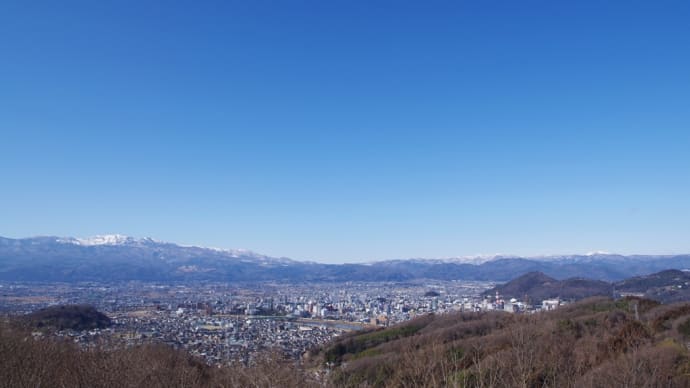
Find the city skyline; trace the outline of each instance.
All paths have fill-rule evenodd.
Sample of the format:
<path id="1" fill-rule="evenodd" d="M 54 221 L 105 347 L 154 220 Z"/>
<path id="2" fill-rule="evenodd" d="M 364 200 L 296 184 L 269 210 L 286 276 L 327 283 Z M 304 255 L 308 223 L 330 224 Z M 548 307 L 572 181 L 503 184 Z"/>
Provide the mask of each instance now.
<path id="1" fill-rule="evenodd" d="M 47 2 L 38 6 L 12 0 L 0 6 L 0 49 L 7 54 L 0 64 L 0 236 L 19 238 L 41 235 L 84 237 L 115 233 L 190 245 L 249 250 L 272 256 L 333 263 L 501 254 L 528 256 L 604 251 L 623 254 L 680 254 L 690 252 L 690 152 L 690 80 L 689 3 L 591 2 L 560 4 L 537 2 L 406 3 L 298 2 L 288 4 L 213 2 L 203 4 Z"/>

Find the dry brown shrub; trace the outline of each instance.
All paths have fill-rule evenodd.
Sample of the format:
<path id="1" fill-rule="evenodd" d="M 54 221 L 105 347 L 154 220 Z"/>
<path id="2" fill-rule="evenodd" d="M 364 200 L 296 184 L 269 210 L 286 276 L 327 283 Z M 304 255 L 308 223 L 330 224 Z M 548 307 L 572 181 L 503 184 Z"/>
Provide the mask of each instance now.
<path id="1" fill-rule="evenodd" d="M 582 387 L 659 387 L 678 388 L 690 386 L 690 375 L 682 373 L 682 369 L 688 362 L 687 351 L 679 347 L 665 346 L 661 345 L 634 350 L 620 355 L 592 369 L 580 377 L 576 382 Z"/>

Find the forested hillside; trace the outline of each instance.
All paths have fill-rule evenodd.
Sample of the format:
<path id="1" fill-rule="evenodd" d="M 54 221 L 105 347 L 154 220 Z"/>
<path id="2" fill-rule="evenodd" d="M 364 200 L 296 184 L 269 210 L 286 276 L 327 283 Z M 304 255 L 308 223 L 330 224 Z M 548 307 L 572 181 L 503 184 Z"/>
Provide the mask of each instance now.
<path id="1" fill-rule="evenodd" d="M 690 387 L 690 360 L 688 350 L 690 338 L 690 304 L 661 305 L 654 301 L 633 298 L 616 300 L 595 297 L 554 311 L 530 315 L 520 315 L 492 312 L 420 317 L 395 327 L 381 330 L 349 335 L 314 355 L 314 359 L 332 368 L 331 382 L 337 386 L 367 386 L 398 387 L 402 386 L 515 387 Z"/>

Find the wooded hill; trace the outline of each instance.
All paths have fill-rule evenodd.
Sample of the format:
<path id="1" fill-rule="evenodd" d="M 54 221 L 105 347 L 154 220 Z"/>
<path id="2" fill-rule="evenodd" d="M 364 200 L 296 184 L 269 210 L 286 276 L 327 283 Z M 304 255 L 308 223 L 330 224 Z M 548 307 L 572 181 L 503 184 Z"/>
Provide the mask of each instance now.
<path id="1" fill-rule="evenodd" d="M 22 320 L 29 326 L 38 329 L 69 330 L 79 331 L 107 327 L 111 325 L 111 320 L 104 314 L 96 310 L 93 306 L 85 305 L 62 305 L 58 306 L 53 306 L 38 310 L 22 317 Z"/>
<path id="2" fill-rule="evenodd" d="M 500 312 L 462 313 L 436 316 L 427 315 L 390 328 L 348 335 L 312 355 L 312 360 L 331 368 L 331 383 L 335 386 L 422 387 L 690 387 L 690 355 L 687 348 L 690 337 L 690 303 L 662 305 L 650 300 L 633 298 L 615 300 L 595 297 L 553 311 L 528 315 L 517 315 Z"/>
<path id="3" fill-rule="evenodd" d="M 532 303 L 539 304 L 543 299 L 556 298 L 571 301 L 594 296 L 610 296 L 628 293 L 640 294 L 646 298 L 666 303 L 690 300 L 690 272 L 677 270 L 666 270 L 654 274 L 635 277 L 612 283 L 582 278 L 571 278 L 560 280 L 550 277 L 541 272 L 530 272 L 501 285 L 484 292 L 484 296 L 494 296 L 497 292 L 504 298 L 514 298 L 524 301 L 528 300 Z"/>

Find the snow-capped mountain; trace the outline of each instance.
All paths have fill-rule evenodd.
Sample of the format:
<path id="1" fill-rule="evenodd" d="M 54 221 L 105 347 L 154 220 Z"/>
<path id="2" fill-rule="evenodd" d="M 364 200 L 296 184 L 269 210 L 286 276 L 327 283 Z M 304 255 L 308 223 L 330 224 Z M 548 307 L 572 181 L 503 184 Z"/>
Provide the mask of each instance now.
<path id="1" fill-rule="evenodd" d="M 403 259 L 417 261 L 423 263 L 438 263 L 467 264 L 480 265 L 500 260 L 513 259 L 528 259 L 532 261 L 549 262 L 584 262 L 602 260 L 626 259 L 628 256 L 600 251 L 596 252 L 589 252 L 584 254 L 562 255 L 518 256 L 520 255 L 504 254 L 482 255 L 435 258 L 425 258 Z M 661 256 L 634 256 L 640 258 L 646 257 L 653 259 Z"/>
<path id="2" fill-rule="evenodd" d="M 238 282 L 273 281 L 295 282 L 316 281 L 409 281 L 419 279 L 462 280 L 507 280 L 531 271 L 540 271 L 555 278 L 582 277 L 611 281 L 671 269 L 690 269 L 690 255 L 655 256 L 651 255 L 625 256 L 600 252 L 578 255 L 523 257 L 507 255 L 491 255 L 433 259 L 410 259 L 339 265 L 297 261 L 286 258 L 277 258 L 241 249 L 226 249 L 179 245 L 147 238 L 137 238 L 116 234 L 82 238 L 49 236 L 20 239 L 0 238 L 0 281 L 28 280 L 35 281 L 209 281 Z"/>
<path id="3" fill-rule="evenodd" d="M 61 243 L 72 244 L 83 246 L 110 245 L 138 245 L 150 243 L 157 243 L 158 241 L 148 238 L 144 238 L 138 239 L 133 237 L 117 234 L 112 234 L 110 235 L 98 235 L 86 238 L 74 238 L 70 237 L 64 238 L 58 238 L 57 241 Z"/>
<path id="4" fill-rule="evenodd" d="M 147 246 L 160 249 L 164 247 L 168 248 L 177 247 L 181 249 L 204 250 L 212 251 L 222 255 L 226 255 L 230 258 L 252 258 L 264 261 L 275 261 L 283 263 L 291 260 L 284 258 L 273 258 L 245 249 L 231 249 L 190 245 L 183 245 L 157 240 L 150 237 L 139 238 L 118 234 L 108 234 L 104 235 L 98 235 L 84 238 L 66 237 L 58 237 L 54 240 L 58 243 L 76 245 L 85 247 L 98 246 L 118 246 L 141 247 Z"/>

